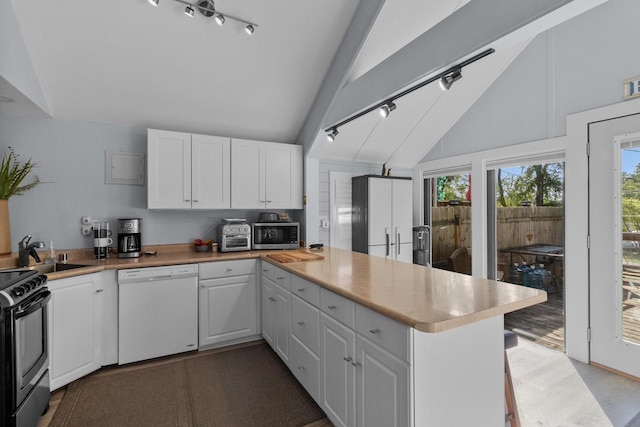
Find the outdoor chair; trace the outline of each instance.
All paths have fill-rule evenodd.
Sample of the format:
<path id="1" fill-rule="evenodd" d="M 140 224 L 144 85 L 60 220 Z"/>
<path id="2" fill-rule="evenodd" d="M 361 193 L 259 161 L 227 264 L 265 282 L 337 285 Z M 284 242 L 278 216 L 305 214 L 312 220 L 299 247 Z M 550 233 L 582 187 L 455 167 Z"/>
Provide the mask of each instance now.
<path id="1" fill-rule="evenodd" d="M 448 263 L 451 271 L 469 275 L 471 274 L 471 257 L 469 253 L 465 247 L 457 249 L 452 253 L 448 259 Z"/>

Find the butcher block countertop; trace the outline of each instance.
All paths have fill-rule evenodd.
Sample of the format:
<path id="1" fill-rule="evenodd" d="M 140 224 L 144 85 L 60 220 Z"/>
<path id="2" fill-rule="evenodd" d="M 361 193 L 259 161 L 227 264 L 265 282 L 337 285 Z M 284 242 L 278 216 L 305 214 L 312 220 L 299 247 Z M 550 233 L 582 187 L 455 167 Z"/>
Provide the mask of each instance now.
<path id="1" fill-rule="evenodd" d="M 105 260 L 92 259 L 92 250 L 69 251 L 69 263 L 87 265 L 82 268 L 47 274 L 49 281 L 101 271 L 230 260 L 260 258 L 365 306 L 399 322 L 424 332 L 440 332 L 517 310 L 546 301 L 546 292 L 539 290 L 460 274 L 438 269 L 384 259 L 354 252 L 326 247 L 321 251 L 255 251 L 222 253 L 218 252 L 194 252 L 192 245 L 164 245 L 155 247 L 145 247 L 145 250 L 157 250 L 157 255 L 144 255 L 139 258 L 117 258 L 116 254 Z M 16 259 L 1 257 L 0 268 L 15 266 Z"/>

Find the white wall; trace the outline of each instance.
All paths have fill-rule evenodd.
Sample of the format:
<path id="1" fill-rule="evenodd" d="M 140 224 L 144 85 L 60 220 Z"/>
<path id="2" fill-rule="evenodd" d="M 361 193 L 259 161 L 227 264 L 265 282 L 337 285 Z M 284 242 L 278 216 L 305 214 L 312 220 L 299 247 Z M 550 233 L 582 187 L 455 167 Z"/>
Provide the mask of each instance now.
<path id="1" fill-rule="evenodd" d="M 53 241 L 58 249 L 92 248 L 92 239 L 80 234 L 80 218 L 85 215 L 110 222 L 112 228 L 117 227 L 117 218 L 138 217 L 143 219 L 143 244 L 189 243 L 196 238 L 214 238 L 222 218 L 241 217 L 255 223 L 259 211 L 231 210 L 183 211 L 146 210 L 147 186 L 109 185 L 104 183 L 104 151 L 147 153 L 147 129 L 44 118 L 38 118 L 0 113 L 0 151 L 10 145 L 24 160 L 30 157 L 41 165 L 35 171 L 43 183 L 21 196 L 12 197 L 9 202 L 12 244 L 17 251 L 17 243 L 27 234 L 32 235 L 34 240 Z M 297 212 L 290 212 L 296 217 Z"/>
<path id="2" fill-rule="evenodd" d="M 426 161 L 526 142 L 566 135 L 566 119 L 567 115 L 623 101 L 623 80 L 640 75 L 640 62 L 634 46 L 640 38 L 640 27 L 636 21 L 640 13 L 640 3 L 636 0 L 609 1 L 538 36 L 428 154 L 422 161 Z"/>

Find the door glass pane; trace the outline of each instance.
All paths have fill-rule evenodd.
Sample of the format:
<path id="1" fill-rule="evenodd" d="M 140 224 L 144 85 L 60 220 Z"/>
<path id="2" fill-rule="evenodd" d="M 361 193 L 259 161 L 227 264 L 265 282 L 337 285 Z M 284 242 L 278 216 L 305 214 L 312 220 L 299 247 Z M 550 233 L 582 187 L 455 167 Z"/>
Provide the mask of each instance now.
<path id="1" fill-rule="evenodd" d="M 432 267 L 454 271 L 465 274 L 471 274 L 471 175 L 467 173 L 435 177 L 429 180 L 431 187 L 431 198 L 424 203 L 430 203 L 429 209 L 425 209 L 425 213 L 430 211 L 431 222 L 432 254 Z"/>
<path id="2" fill-rule="evenodd" d="M 620 195 L 621 207 L 621 248 L 620 252 L 622 284 L 622 307 L 617 309 L 621 313 L 622 337 L 625 342 L 640 343 L 640 141 L 621 144 L 621 164 L 619 181 L 621 186 Z"/>
<path id="3" fill-rule="evenodd" d="M 496 240 L 495 247 L 496 278 L 515 284 L 545 290 L 548 294 L 548 300 L 544 303 L 505 315 L 505 327 L 550 348 L 562 351 L 564 347 L 564 298 L 564 167 L 564 163 L 544 163 L 498 169 L 494 171 L 495 207 L 494 211 Z"/>

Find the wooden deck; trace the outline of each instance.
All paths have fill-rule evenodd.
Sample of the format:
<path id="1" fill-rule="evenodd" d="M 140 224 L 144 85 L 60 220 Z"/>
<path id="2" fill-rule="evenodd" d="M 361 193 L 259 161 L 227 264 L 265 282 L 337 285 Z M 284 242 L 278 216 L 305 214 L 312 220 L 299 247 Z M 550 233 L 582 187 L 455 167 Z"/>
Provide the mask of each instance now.
<path id="1" fill-rule="evenodd" d="M 505 329 L 511 330 L 524 337 L 546 347 L 564 352 L 564 311 L 562 294 L 557 293 L 550 293 L 546 302 L 504 315 Z M 623 337 L 624 341 L 640 344 L 640 306 L 623 304 Z"/>
<path id="2" fill-rule="evenodd" d="M 548 301 L 510 313 L 507 313 L 504 317 L 504 327 L 526 338 L 546 347 L 563 352 L 564 352 L 564 305 L 562 295 L 557 293 L 548 293 Z"/>

